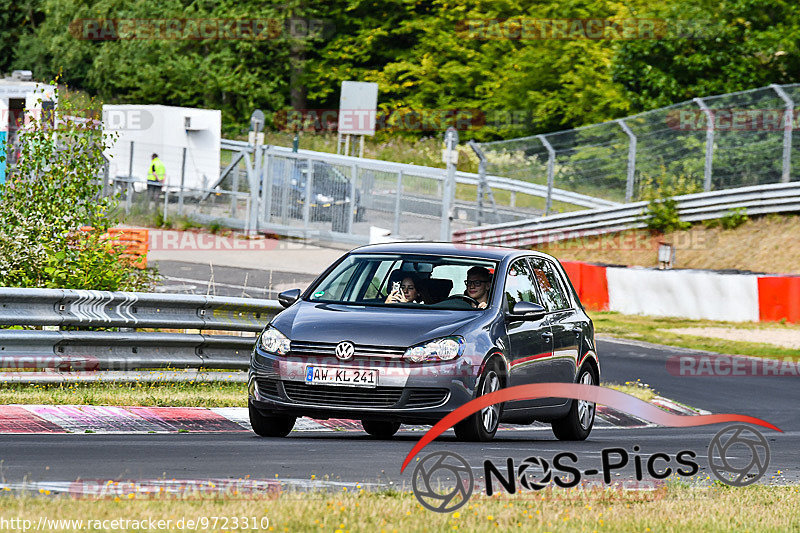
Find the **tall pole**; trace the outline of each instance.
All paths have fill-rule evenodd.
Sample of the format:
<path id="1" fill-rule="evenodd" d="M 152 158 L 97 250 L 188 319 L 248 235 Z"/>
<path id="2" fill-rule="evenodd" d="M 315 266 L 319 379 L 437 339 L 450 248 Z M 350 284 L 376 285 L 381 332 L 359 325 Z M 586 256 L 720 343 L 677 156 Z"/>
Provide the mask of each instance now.
<path id="1" fill-rule="evenodd" d="M 628 125 L 621 118 L 618 123 L 629 138 L 629 144 L 627 168 L 626 193 L 625 200 L 627 204 L 632 201 L 634 185 L 636 161 L 637 138 Z"/>
<path id="2" fill-rule="evenodd" d="M 782 157 L 782 171 L 781 182 L 788 183 L 791 178 L 791 162 L 792 134 L 794 118 L 794 102 L 784 90 L 781 86 L 772 83 L 771 87 L 785 103 L 784 120 L 783 150 Z"/>
<path id="3" fill-rule="evenodd" d="M 552 209 L 552 192 L 554 184 L 554 173 L 555 151 L 544 135 L 537 135 L 537 137 L 544 146 L 548 152 L 547 175 L 547 190 L 546 197 L 545 216 L 549 215 Z"/>
<path id="4" fill-rule="evenodd" d="M 706 116 L 707 123 L 706 130 L 706 143 L 705 152 L 704 175 L 704 191 L 710 191 L 712 182 L 714 139 L 715 122 L 713 113 L 701 98 L 694 98 L 693 100 L 700 108 Z"/>
<path id="5" fill-rule="evenodd" d="M 185 169 L 187 148 L 183 146 L 182 153 L 182 161 L 181 172 L 179 204 L 179 215 L 182 216 L 184 208 L 184 195 L 185 173 Z"/>
<path id="6" fill-rule="evenodd" d="M 443 188 L 442 209 L 442 215 L 440 233 L 440 241 L 448 243 L 451 239 L 451 225 L 455 188 L 455 182 L 456 164 L 454 160 L 457 156 L 458 136 L 457 130 L 450 126 L 445 133 L 445 148 L 443 153 L 446 163 L 446 175 Z"/>

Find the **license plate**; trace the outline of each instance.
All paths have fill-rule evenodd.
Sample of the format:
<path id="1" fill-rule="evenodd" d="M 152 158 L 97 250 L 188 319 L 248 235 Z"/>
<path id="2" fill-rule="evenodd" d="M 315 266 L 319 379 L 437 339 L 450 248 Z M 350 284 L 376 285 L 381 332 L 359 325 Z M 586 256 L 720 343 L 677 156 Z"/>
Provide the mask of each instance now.
<path id="1" fill-rule="evenodd" d="M 314 366 L 306 366 L 305 382 L 309 384 L 335 384 L 364 387 L 376 387 L 378 379 L 378 370 L 374 369 L 367 369 L 343 367 L 336 367 Z"/>

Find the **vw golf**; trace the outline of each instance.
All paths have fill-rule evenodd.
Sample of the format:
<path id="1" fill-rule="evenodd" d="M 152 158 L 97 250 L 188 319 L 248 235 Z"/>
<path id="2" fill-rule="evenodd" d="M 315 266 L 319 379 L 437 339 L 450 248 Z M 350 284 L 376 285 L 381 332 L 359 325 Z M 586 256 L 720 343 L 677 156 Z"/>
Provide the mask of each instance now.
<path id="1" fill-rule="evenodd" d="M 357 419 L 371 436 L 390 439 L 402 424 L 432 424 L 466 402 L 504 387 L 546 382 L 600 383 L 600 368 L 595 346 L 593 325 L 558 260 L 548 255 L 532 251 L 497 248 L 473 248 L 441 243 L 393 243 L 364 246 L 350 251 L 333 264 L 304 291 L 293 289 L 279 294 L 279 301 L 286 309 L 273 318 L 260 335 L 252 352 L 248 383 L 250 422 L 257 435 L 276 437 L 289 435 L 297 417 Z M 584 440 L 594 424 L 595 404 L 583 401 L 547 398 L 491 405 L 458 423 L 454 429 L 459 440 L 491 441 L 500 422 L 516 424 L 550 423 L 557 439 Z"/>

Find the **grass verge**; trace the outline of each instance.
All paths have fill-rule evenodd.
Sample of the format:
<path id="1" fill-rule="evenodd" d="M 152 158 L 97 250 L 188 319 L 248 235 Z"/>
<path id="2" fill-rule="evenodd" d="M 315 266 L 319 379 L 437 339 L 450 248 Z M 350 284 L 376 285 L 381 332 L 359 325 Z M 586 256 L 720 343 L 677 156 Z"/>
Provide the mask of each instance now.
<path id="1" fill-rule="evenodd" d="M 797 486 L 769 486 L 696 488 L 680 484 L 671 484 L 651 492 L 610 490 L 551 490 L 490 498 L 474 494 L 467 505 L 453 513 L 441 514 L 423 509 L 413 495 L 407 492 L 286 493 L 275 499 L 222 499 L 86 500 L 24 496 L 0 499 L 4 517 L 31 520 L 35 526 L 40 518 L 89 521 L 122 519 L 137 520 L 171 520 L 173 531 L 178 520 L 208 521 L 210 517 L 226 518 L 230 529 L 233 517 L 248 518 L 265 526 L 270 531 L 404 532 L 445 531 L 458 530 L 476 532 L 513 530 L 534 531 L 552 531 L 556 530 L 625 532 L 632 531 L 682 532 L 687 531 L 787 531 L 800 529 L 800 499 Z M 77 526 L 57 528 L 51 523 L 50 531 L 81 530 Z M 216 528 L 198 526 L 198 530 L 219 530 L 222 526 L 218 519 Z"/>
<path id="2" fill-rule="evenodd" d="M 245 383 L 86 383 L 79 384 L 50 384 L 46 385 L 34 384 L 0 384 L 0 393 L 5 404 L 91 405 L 131 406 L 210 407 L 247 407 L 247 391 Z"/>
<path id="3" fill-rule="evenodd" d="M 619 338 L 637 340 L 671 346 L 702 350 L 731 355 L 742 355 L 781 359 L 787 358 L 795 360 L 800 359 L 800 350 L 777 347 L 769 344 L 736 341 L 712 337 L 673 333 L 665 330 L 684 327 L 701 328 L 705 327 L 746 329 L 775 329 L 797 331 L 800 335 L 800 324 L 768 323 L 745 323 L 704 320 L 692 320 L 679 318 L 626 315 L 614 312 L 590 312 L 598 336 L 606 335 Z"/>

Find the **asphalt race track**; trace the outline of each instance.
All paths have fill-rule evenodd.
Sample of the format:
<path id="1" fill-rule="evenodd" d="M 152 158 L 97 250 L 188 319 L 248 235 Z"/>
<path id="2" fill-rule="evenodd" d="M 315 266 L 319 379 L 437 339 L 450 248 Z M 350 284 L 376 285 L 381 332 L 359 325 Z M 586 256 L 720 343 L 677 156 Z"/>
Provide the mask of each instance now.
<path id="1" fill-rule="evenodd" d="M 70 434 L 0 435 L 0 474 L 5 483 L 36 482 L 69 482 L 78 479 L 178 479 L 243 478 L 303 483 L 337 482 L 409 486 L 412 469 L 400 474 L 400 464 L 422 433 L 401 431 L 392 441 L 375 441 L 362 432 L 295 432 L 286 439 L 261 439 L 248 432 L 157 434 Z M 605 339 L 598 342 L 603 364 L 603 380 L 619 383 L 640 379 L 667 398 L 714 413 L 735 413 L 759 417 L 778 426 L 785 433 L 759 428 L 771 445 L 771 463 L 761 482 L 797 482 L 800 472 L 800 452 L 796 444 L 800 435 L 800 420 L 797 415 L 800 396 L 797 376 L 681 377 L 667 372 L 667 358 L 687 351 Z M 679 450 L 695 451 L 700 470 L 694 479 L 706 479 L 708 442 L 725 424 L 691 428 L 597 428 L 584 443 L 557 442 L 548 428 L 500 432 L 491 443 L 458 443 L 450 431 L 429 446 L 417 457 L 439 450 L 454 451 L 467 459 L 479 479 L 485 458 L 504 468 L 508 456 L 519 462 L 532 455 L 550 460 L 556 453 L 568 451 L 577 454 L 581 470 L 600 469 L 601 449 L 621 446 L 631 454 L 629 465 L 614 472 L 614 481 L 633 480 L 633 446 L 638 445 L 642 458 L 661 451 L 673 458 Z"/>

